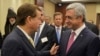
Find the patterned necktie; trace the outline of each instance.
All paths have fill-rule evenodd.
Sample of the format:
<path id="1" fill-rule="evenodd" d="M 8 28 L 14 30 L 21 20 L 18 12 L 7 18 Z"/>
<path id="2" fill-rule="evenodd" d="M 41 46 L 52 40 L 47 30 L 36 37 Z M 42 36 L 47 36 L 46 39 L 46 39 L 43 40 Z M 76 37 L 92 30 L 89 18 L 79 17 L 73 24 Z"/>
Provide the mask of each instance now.
<path id="1" fill-rule="evenodd" d="M 40 27 L 37 32 L 36 37 L 34 38 L 34 42 L 35 48 L 38 42 L 39 37 Z"/>
<path id="2" fill-rule="evenodd" d="M 59 33 L 60 28 L 58 26 L 56 30 L 56 31 L 58 42 L 60 41 L 60 31 Z"/>
<path id="3" fill-rule="evenodd" d="M 32 45 L 34 47 L 35 47 L 33 39 L 31 37 L 29 38 L 28 39 Z"/>
<path id="4" fill-rule="evenodd" d="M 72 32 L 69 39 L 66 51 L 67 53 L 73 43 L 74 41 L 75 32 Z"/>

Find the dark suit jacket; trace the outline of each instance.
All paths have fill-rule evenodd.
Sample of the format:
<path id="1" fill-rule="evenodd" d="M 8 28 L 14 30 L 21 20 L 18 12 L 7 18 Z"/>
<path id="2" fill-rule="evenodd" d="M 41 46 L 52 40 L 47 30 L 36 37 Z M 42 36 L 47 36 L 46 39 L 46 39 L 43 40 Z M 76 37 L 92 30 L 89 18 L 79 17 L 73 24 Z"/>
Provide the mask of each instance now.
<path id="1" fill-rule="evenodd" d="M 32 45 L 27 38 L 22 32 L 20 29 L 16 28 L 6 37 L 6 39 L 4 41 L 2 48 L 1 55 L 4 56 L 49 56 L 50 55 L 49 51 L 45 51 L 39 52 L 35 51 L 34 47 Z"/>
<path id="2" fill-rule="evenodd" d="M 35 49 L 39 51 L 42 50 L 40 51 L 46 50 L 50 50 L 53 45 L 55 41 L 54 37 L 55 39 L 54 29 L 50 26 L 47 24 L 45 24 L 39 38 L 37 45 L 36 45 Z M 43 42 L 40 40 L 46 37 L 48 40 L 49 41 Z"/>
<path id="3" fill-rule="evenodd" d="M 99 30 L 97 26 L 88 22 L 85 22 L 86 26 L 93 32 L 98 35 L 99 35 Z"/>
<path id="4" fill-rule="evenodd" d="M 57 37 L 56 30 L 55 26 L 51 26 L 55 29 L 55 32 L 54 33 L 56 38 L 55 39 L 56 42 L 59 46 L 59 43 Z M 62 33 L 66 30 L 68 30 L 66 28 L 62 27 L 61 31 L 61 35 L 62 37 Z"/>
<path id="5" fill-rule="evenodd" d="M 71 31 L 69 30 L 65 32 L 64 33 L 61 40 L 60 47 L 60 51 L 59 49 L 60 53 L 59 56 L 98 56 L 98 54 L 100 47 L 100 42 L 98 41 L 100 41 L 98 37 L 87 28 L 85 28 L 79 35 L 76 40 L 75 40 L 73 44 L 67 53 L 66 54 L 67 43 L 68 45 L 68 40 L 70 36 Z"/>

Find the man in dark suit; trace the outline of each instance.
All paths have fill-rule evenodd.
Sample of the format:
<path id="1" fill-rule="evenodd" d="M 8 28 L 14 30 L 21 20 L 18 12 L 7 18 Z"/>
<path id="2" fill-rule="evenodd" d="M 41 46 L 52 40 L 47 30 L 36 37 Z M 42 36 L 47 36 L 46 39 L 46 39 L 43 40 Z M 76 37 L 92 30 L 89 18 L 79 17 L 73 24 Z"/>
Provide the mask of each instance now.
<path id="1" fill-rule="evenodd" d="M 50 50 L 55 41 L 54 37 L 55 39 L 54 29 L 50 26 L 44 22 L 42 24 L 44 24 L 43 29 L 42 27 L 41 32 L 38 33 L 40 33 L 36 46 L 35 44 L 35 48 L 37 51 Z M 35 36 L 34 40 L 35 42 L 35 38 L 36 38 Z M 42 26 L 43 25 L 41 25 L 41 26 Z M 35 35 L 36 35 L 36 34 L 35 33 Z"/>
<path id="2" fill-rule="evenodd" d="M 49 16 L 45 16 L 45 22 L 49 25 L 51 25 L 51 19 L 53 19 Z"/>
<path id="3" fill-rule="evenodd" d="M 68 6 L 66 9 L 66 16 L 65 14 L 66 18 L 65 22 L 67 23 L 67 27 L 71 29 L 69 30 L 64 32 L 62 36 L 60 45 L 60 49 L 59 52 L 60 50 L 59 56 L 98 56 L 98 54 L 100 47 L 100 42 L 98 41 L 100 41 L 96 34 L 95 34 L 88 29 L 85 24 L 85 15 L 86 17 L 85 13 L 86 15 L 86 10 L 84 5 L 80 3 L 73 3 L 69 5 Z"/>
<path id="4" fill-rule="evenodd" d="M 42 23 L 40 26 L 39 31 L 40 32 L 35 32 L 34 40 L 36 43 L 35 44 L 35 48 L 37 51 L 50 50 L 55 41 L 54 37 L 55 39 L 55 36 L 53 27 L 49 26 L 45 21 L 45 17 L 44 10 L 42 7 L 38 7 L 41 9 L 42 13 L 41 19 Z M 37 37 L 37 33 L 39 33 L 38 35 Z M 37 40 L 37 38 L 38 38 L 38 39 Z"/>
<path id="5" fill-rule="evenodd" d="M 4 41 L 2 48 L 2 50 L 1 55 L 4 56 L 46 56 L 55 55 L 57 51 L 58 47 L 59 46 L 53 45 L 53 48 L 52 46 L 51 50 L 44 51 L 40 52 L 35 50 L 34 47 L 34 40 L 33 42 L 31 35 L 32 37 L 33 32 L 37 31 L 37 30 L 39 27 L 41 23 L 41 14 L 42 14 L 40 9 L 36 6 L 32 4 L 26 3 L 24 4 L 18 8 L 17 15 L 18 19 L 17 17 L 17 27 L 8 35 Z"/>
<path id="6" fill-rule="evenodd" d="M 54 27 L 52 24 L 51 26 L 55 29 L 55 33 L 56 37 L 55 35 L 56 38 L 55 39 L 57 44 L 59 44 L 63 31 L 65 31 L 67 29 L 62 26 L 63 20 L 63 14 L 60 12 L 55 12 L 54 16 L 53 17 Z"/>

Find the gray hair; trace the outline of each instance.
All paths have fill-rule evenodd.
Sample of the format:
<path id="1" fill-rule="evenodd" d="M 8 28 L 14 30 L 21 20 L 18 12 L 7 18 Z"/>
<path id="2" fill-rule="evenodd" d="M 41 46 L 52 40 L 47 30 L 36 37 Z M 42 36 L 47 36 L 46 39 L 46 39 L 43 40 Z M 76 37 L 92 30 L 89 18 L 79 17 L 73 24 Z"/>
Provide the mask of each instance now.
<path id="1" fill-rule="evenodd" d="M 73 4 L 69 4 L 66 9 L 67 10 L 74 9 L 75 11 L 75 15 L 77 16 L 81 16 L 82 14 L 83 18 L 83 21 L 87 20 L 86 19 L 86 9 L 84 5 L 80 3 L 71 3 Z"/>

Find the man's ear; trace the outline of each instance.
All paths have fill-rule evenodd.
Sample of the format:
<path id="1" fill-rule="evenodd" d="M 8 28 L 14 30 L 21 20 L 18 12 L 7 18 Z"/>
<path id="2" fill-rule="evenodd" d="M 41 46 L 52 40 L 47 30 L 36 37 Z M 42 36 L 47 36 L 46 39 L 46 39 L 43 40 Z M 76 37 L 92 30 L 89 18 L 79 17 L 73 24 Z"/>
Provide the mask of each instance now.
<path id="1" fill-rule="evenodd" d="M 26 22 L 30 24 L 31 22 L 31 16 L 27 16 L 26 21 Z"/>

